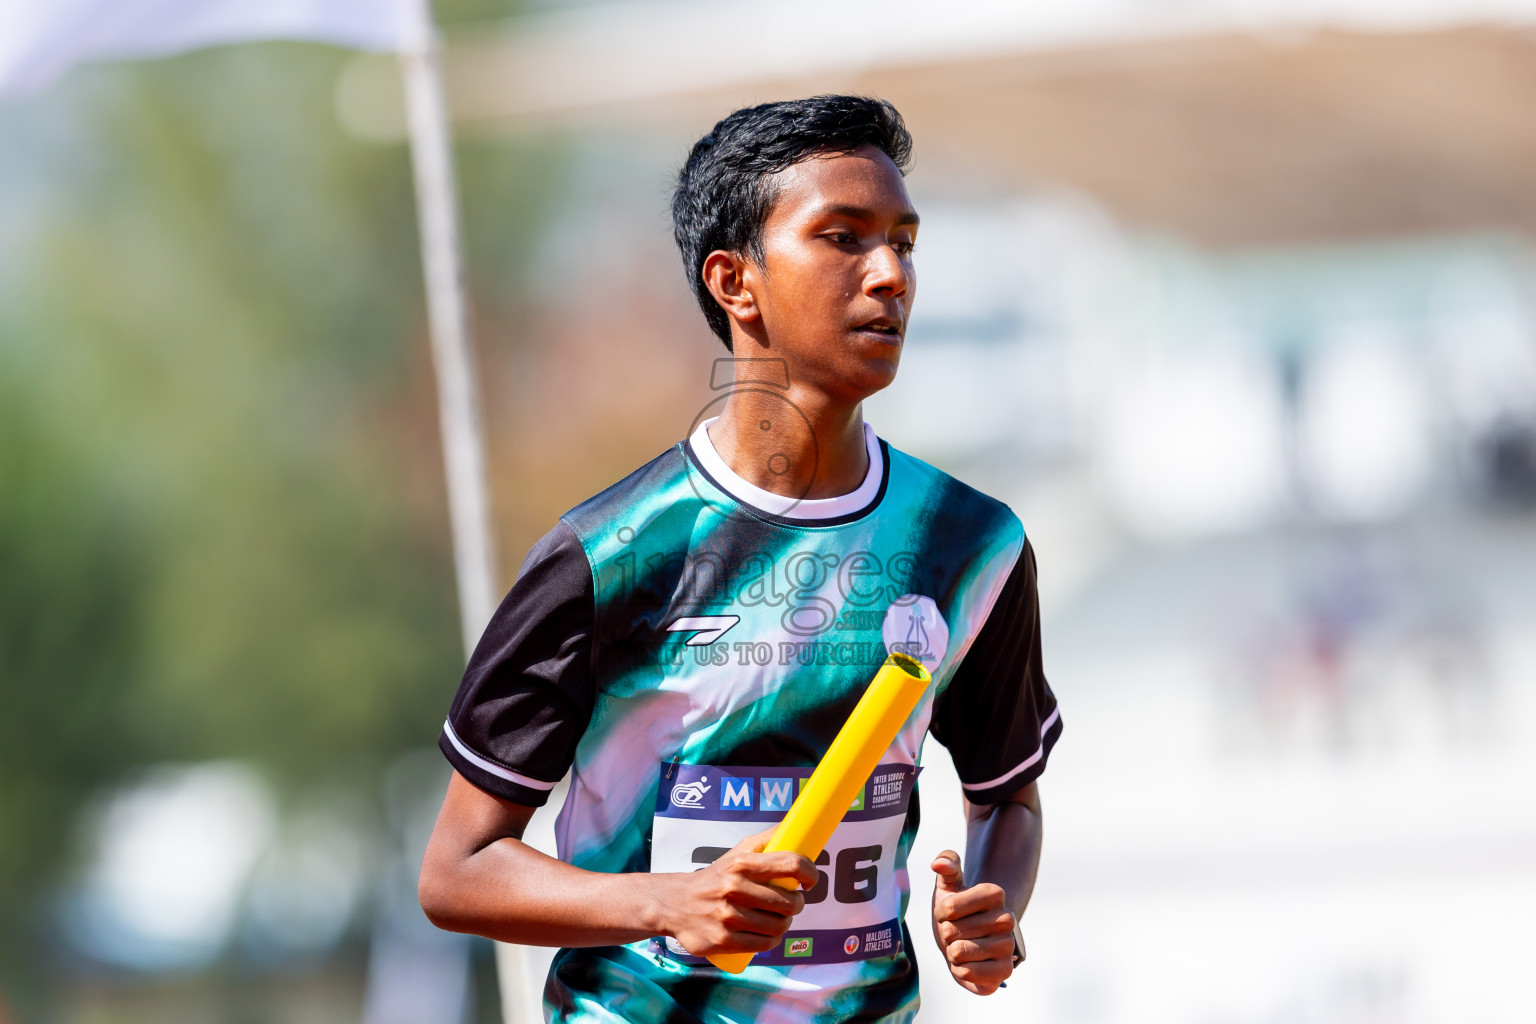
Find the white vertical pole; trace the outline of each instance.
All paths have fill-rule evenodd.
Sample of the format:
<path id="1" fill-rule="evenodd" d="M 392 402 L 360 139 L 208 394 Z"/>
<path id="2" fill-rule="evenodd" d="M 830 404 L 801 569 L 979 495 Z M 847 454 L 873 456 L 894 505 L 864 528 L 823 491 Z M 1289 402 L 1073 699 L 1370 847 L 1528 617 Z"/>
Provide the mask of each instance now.
<path id="1" fill-rule="evenodd" d="M 468 657 L 493 612 L 498 597 L 483 428 L 475 363 L 469 335 L 452 155 L 439 61 L 438 42 L 427 0 L 404 0 L 407 29 L 401 55 L 428 301 L 432 353 L 436 379 L 464 649 Z M 541 1018 L 540 986 L 534 984 L 523 948 L 499 943 L 496 949 L 503 1024 L 531 1024 Z"/>
<path id="2" fill-rule="evenodd" d="M 472 651 L 494 610 L 497 596 L 484 440 L 474 357 L 469 337 L 452 155 L 439 65 L 437 41 L 425 0 L 409 0 L 410 27 L 401 53 L 429 313 L 431 344 L 437 388 L 463 639 L 466 653 Z"/>

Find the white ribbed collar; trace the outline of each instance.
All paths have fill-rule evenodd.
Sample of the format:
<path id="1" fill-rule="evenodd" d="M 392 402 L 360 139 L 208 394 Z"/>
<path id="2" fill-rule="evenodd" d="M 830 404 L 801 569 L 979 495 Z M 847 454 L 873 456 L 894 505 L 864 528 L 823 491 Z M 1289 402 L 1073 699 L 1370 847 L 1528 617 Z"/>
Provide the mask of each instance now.
<path id="1" fill-rule="evenodd" d="M 871 504 L 879 493 L 883 480 L 884 460 L 876 434 L 868 422 L 863 423 L 870 466 L 864 480 L 856 490 L 840 496 L 820 499 L 800 499 L 767 491 L 747 481 L 730 468 L 718 452 L 709 436 L 708 428 L 718 420 L 718 416 L 701 422 L 689 439 L 689 444 L 702 467 L 723 490 L 742 503 L 772 515 L 795 520 L 815 520 L 836 518 L 858 512 Z"/>

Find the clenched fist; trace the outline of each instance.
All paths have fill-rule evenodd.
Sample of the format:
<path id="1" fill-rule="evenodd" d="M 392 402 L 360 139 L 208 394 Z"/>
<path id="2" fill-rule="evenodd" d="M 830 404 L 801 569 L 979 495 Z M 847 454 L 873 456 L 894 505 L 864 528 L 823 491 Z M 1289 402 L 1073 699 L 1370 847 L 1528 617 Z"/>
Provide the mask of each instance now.
<path id="1" fill-rule="evenodd" d="M 933 905 L 933 934 L 954 978 L 963 988 L 980 995 L 990 995 L 1012 974 L 1013 966 L 1015 916 L 1007 910 L 1004 889 L 987 882 L 966 889 L 960 858 L 955 852 L 946 850 L 934 859 L 931 866 L 937 876 Z"/>
<path id="2" fill-rule="evenodd" d="M 762 952 L 772 948 L 788 929 L 792 918 L 804 908 L 803 892 L 788 891 L 769 884 L 773 878 L 794 878 L 804 890 L 816 886 L 818 873 L 809 859 L 791 852 L 762 853 L 776 826 L 746 838 L 705 868 L 691 873 L 652 876 L 662 882 L 664 933 L 674 937 L 692 954 L 702 956 L 725 953 Z"/>

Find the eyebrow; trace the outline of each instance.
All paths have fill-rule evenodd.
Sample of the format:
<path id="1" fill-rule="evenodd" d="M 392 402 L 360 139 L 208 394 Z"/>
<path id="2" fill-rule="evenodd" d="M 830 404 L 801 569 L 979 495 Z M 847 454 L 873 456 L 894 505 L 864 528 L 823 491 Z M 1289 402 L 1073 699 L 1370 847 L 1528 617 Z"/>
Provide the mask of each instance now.
<path id="1" fill-rule="evenodd" d="M 817 217 L 830 217 L 843 216 L 868 221 L 876 218 L 876 212 L 870 209 L 853 205 L 841 204 L 833 204 L 817 209 Z M 921 217 L 914 210 L 908 209 L 901 213 L 895 222 L 899 225 L 919 226 Z"/>

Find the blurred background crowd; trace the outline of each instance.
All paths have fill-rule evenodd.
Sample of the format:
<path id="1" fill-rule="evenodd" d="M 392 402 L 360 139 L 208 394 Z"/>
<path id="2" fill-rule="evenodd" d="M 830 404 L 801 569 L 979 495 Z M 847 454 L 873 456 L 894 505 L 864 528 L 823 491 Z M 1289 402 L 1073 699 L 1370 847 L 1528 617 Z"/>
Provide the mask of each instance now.
<path id="1" fill-rule="evenodd" d="M 1319 5 L 1119 0 L 1083 5 L 439 0 L 504 588 L 555 516 L 683 437 L 706 402 L 717 345 L 688 294 L 666 216 L 670 179 L 691 141 L 738 104 L 820 91 L 868 92 L 894 101 L 914 131 L 919 287 L 899 380 L 865 409 L 883 437 L 1011 503 L 1039 552 L 1046 669 L 1070 724 L 1045 778 L 1046 852 L 1018 979 L 990 1001 L 968 996 L 945 977 L 926 940 L 927 871 L 912 870 L 926 1019 L 1107 1024 L 1476 1024 L 1534 1019 L 1525 975 L 1536 900 L 1536 251 L 1536 9 L 1513 0 Z M 490 1022 L 501 1018 L 490 944 L 434 934 L 414 904 L 415 867 L 449 770 L 433 746 L 462 664 L 411 178 L 394 58 L 276 41 L 77 70 L 41 94 L 0 99 L 0 1022 Z M 958 783 L 931 745 L 915 866 L 961 839 Z"/>

